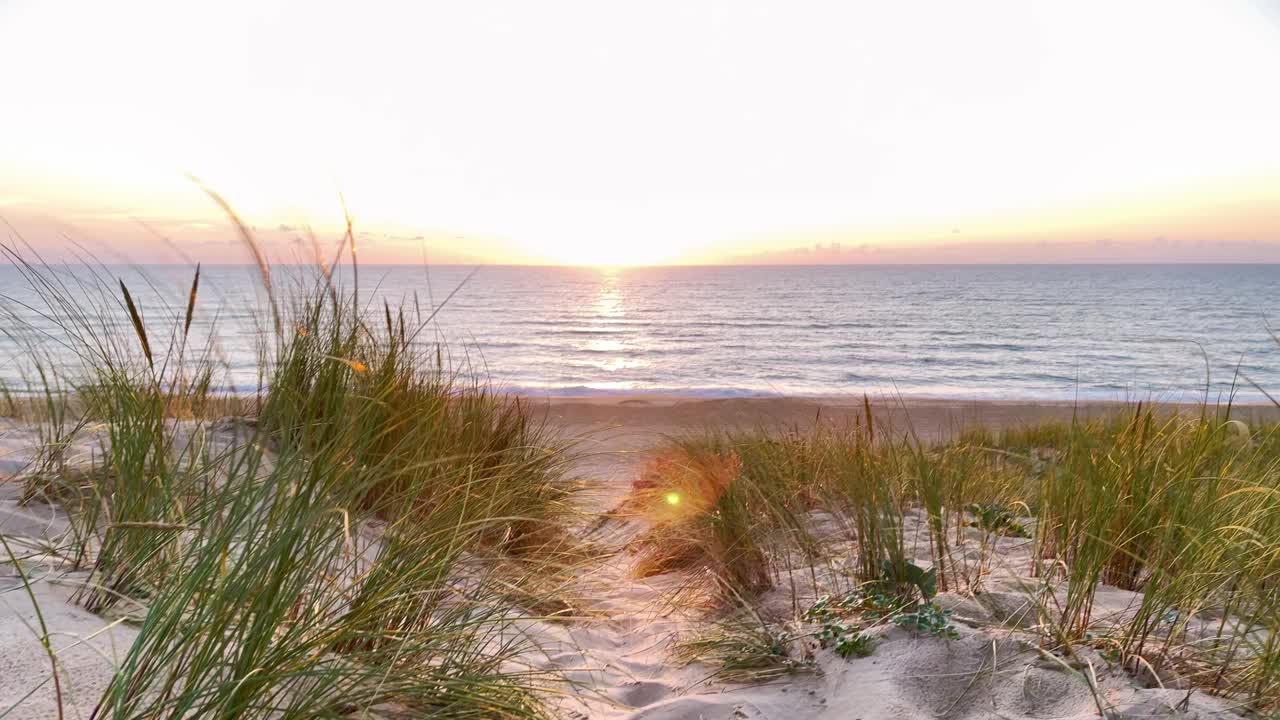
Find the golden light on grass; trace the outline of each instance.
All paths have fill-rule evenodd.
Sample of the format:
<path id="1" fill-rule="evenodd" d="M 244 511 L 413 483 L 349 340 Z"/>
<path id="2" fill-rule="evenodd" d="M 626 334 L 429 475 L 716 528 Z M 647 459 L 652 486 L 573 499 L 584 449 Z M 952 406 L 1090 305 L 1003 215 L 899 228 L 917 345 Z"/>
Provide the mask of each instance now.
<path id="1" fill-rule="evenodd" d="M 740 483 L 741 459 L 732 448 L 707 448 L 693 445 L 671 447 L 651 461 L 638 483 L 636 501 L 653 526 L 629 547 L 637 556 L 632 572 L 639 577 L 648 577 L 681 569 L 697 569 L 739 591 L 748 593 L 765 589 L 772 584 L 767 572 L 769 560 L 746 526 L 754 521 L 748 506 L 753 503 L 751 488 Z"/>
<path id="2" fill-rule="evenodd" d="M 362 374 L 368 371 L 368 366 L 361 361 L 333 356 L 325 356 L 329 359 L 342 363 L 358 374 Z"/>

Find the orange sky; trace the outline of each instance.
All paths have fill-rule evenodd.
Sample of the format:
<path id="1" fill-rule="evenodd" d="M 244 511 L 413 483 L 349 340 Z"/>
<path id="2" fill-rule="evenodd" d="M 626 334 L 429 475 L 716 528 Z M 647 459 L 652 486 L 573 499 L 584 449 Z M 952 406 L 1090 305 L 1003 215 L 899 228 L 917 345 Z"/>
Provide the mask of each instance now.
<path id="1" fill-rule="evenodd" d="M 108 261 L 245 260 L 224 218 L 185 174 L 197 174 L 235 205 L 280 259 L 308 259 L 307 224 L 329 245 L 341 226 L 340 190 L 362 231 L 361 257 L 372 262 L 493 261 L 603 264 L 807 260 L 790 248 L 824 245 L 809 261 L 1280 261 L 1280 94 L 1272 91 L 1280 61 L 1280 9 L 1264 0 L 1038 3 L 729 2 L 361 3 L 227 2 L 213 10 L 183 3 L 135 2 L 66 6 L 15 0 L 0 5 L 0 66 L 10 69 L 0 121 L 0 214 L 26 241 L 55 256 L 70 237 Z"/>

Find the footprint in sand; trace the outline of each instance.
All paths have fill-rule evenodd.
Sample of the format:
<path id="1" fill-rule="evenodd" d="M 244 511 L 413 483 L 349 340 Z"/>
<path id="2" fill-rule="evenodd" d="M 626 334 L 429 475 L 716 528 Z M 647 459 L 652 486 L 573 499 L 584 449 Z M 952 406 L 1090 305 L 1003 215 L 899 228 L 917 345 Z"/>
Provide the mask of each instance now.
<path id="1" fill-rule="evenodd" d="M 617 687 L 609 691 L 609 696 L 616 701 L 624 705 L 635 708 L 645 707 L 660 701 L 671 695 L 675 690 L 669 686 L 658 682 L 637 681 Z"/>

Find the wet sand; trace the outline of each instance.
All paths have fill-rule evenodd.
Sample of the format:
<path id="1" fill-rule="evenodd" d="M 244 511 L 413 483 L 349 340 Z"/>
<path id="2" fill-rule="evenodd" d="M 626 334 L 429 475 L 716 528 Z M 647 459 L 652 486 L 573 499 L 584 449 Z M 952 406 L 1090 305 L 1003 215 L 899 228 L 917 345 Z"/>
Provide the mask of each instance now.
<path id="1" fill-rule="evenodd" d="M 581 473 L 590 479 L 590 489 L 582 497 L 591 511 L 606 511 L 620 500 L 662 439 L 712 430 L 808 429 L 821 422 L 837 426 L 859 423 L 865 414 L 863 397 L 773 397 L 712 399 L 653 394 L 622 394 L 584 397 L 523 397 L 538 412 L 534 413 L 572 439 L 583 454 L 577 464 Z M 965 428 L 984 426 L 993 430 L 1040 422 L 1105 417 L 1134 411 L 1136 403 L 1110 402 L 1067 402 L 1020 400 L 962 400 L 933 398 L 871 397 L 870 402 L 877 434 L 904 437 L 911 433 L 927 443 L 951 438 Z M 1239 405 L 1232 408 L 1231 417 L 1251 423 L 1280 420 L 1280 409 L 1269 405 Z M 1160 413 L 1201 413 L 1200 404 L 1155 403 Z"/>
<path id="2" fill-rule="evenodd" d="M 567 429 L 588 432 L 617 429 L 634 433 L 660 435 L 714 429 L 739 429 L 788 427 L 809 428 L 820 421 L 837 425 L 857 423 L 865 413 L 863 397 L 779 397 L 708 399 L 663 395 L 630 394 L 586 397 L 527 397 L 523 400 L 543 412 L 548 420 Z M 1086 419 L 1132 412 L 1137 403 L 1088 401 L 1078 402 L 1019 400 L 965 400 L 901 397 L 869 397 L 875 424 L 899 432 L 914 432 L 925 440 L 943 439 L 967 427 L 984 426 L 995 429 L 1048 421 L 1068 421 L 1075 417 Z M 1280 420 L 1280 410 L 1270 405 L 1234 405 L 1231 416 L 1249 423 Z M 1161 412 L 1201 413 L 1199 404 L 1154 403 Z"/>

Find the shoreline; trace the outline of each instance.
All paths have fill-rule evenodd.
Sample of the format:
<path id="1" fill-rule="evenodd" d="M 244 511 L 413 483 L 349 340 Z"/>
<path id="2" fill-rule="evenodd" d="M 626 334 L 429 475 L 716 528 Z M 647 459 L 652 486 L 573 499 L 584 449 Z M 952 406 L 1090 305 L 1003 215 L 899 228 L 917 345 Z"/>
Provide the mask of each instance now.
<path id="1" fill-rule="evenodd" d="M 741 398 L 703 398 L 663 393 L 655 394 L 616 394 L 585 397 L 515 395 L 545 419 L 572 431 L 609 428 L 649 434 L 671 435 L 694 430 L 784 427 L 809 428 L 820 422 L 834 425 L 858 423 L 865 413 L 863 397 L 833 396 L 822 397 L 784 396 Z M 1031 423 L 1109 417 L 1136 409 L 1138 402 L 1105 401 L 967 400 L 924 397 L 868 397 L 875 423 L 895 431 L 913 432 L 925 439 L 940 439 L 966 428 L 981 426 L 994 430 Z M 1230 417 L 1250 424 L 1280 421 L 1280 408 L 1270 404 L 1233 403 Z M 1142 407 L 1155 407 L 1159 413 L 1200 413 L 1201 403 L 1143 402 Z"/>
<path id="2" fill-rule="evenodd" d="M 623 399 L 724 400 L 802 399 L 833 403 L 848 402 L 862 403 L 864 395 L 875 401 L 908 401 L 1074 404 L 1112 404 L 1202 405 L 1206 398 L 1204 389 L 1125 394 L 1118 392 L 1112 393 L 1035 395 L 961 388 L 932 391 L 906 391 L 883 387 L 852 390 L 848 392 L 698 387 L 623 388 L 598 388 L 583 386 L 524 386 L 493 380 L 491 386 L 502 393 L 523 398 L 560 401 L 589 400 L 617 401 Z M 1258 390 L 1239 389 L 1230 404 L 1240 406 L 1268 406 L 1274 404 L 1269 396 Z M 1210 398 L 1211 403 L 1225 405 L 1229 397 L 1221 393 Z"/>

